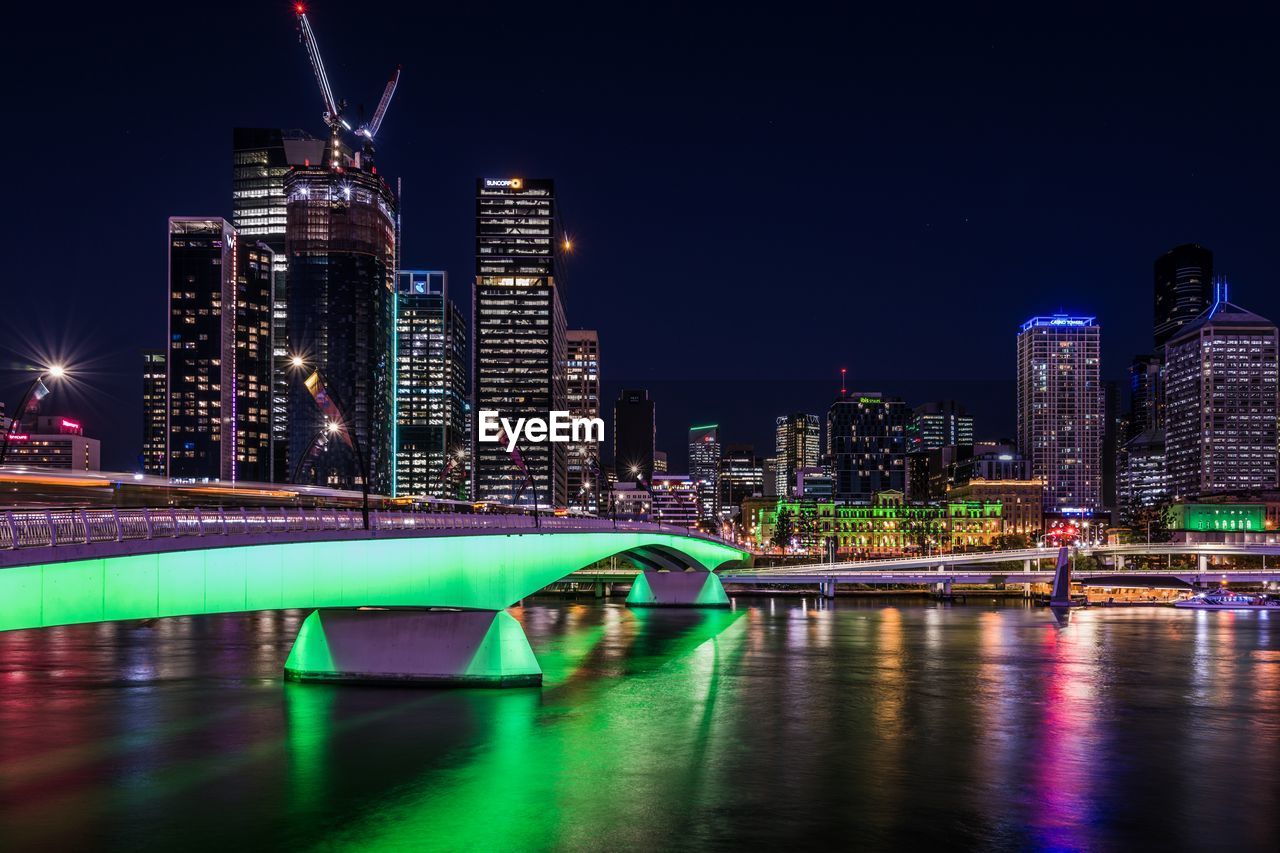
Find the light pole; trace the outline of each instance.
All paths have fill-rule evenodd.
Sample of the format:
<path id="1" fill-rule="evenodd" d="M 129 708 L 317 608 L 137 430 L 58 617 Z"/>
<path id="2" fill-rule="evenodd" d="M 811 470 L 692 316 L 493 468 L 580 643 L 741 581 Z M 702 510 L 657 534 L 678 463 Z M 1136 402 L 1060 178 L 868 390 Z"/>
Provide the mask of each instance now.
<path id="1" fill-rule="evenodd" d="M 313 368 L 320 386 L 338 414 L 338 421 L 345 426 L 345 433 L 355 454 L 360 474 L 362 498 L 362 512 L 363 528 L 369 531 L 369 490 L 368 486 L 369 472 L 366 458 L 354 427 L 354 423 L 347 417 L 340 400 L 325 380 L 319 366 Z M 291 357 L 291 364 L 296 370 L 307 366 L 302 356 L 295 355 Z M 312 391 L 313 400 L 316 396 L 316 392 Z"/>
<path id="2" fill-rule="evenodd" d="M 323 437 L 337 435 L 342 429 L 342 425 L 334 421 L 326 421 L 325 425 L 315 434 L 307 448 L 299 457 L 298 462 L 293 471 L 290 482 L 297 483 L 303 466 L 309 455 Z"/>
<path id="3" fill-rule="evenodd" d="M 40 388 L 44 388 L 43 381 L 47 378 L 52 380 L 62 378 L 67 374 L 64 366 L 55 364 L 44 369 L 31 384 L 27 389 L 13 414 L 9 426 L 4 432 L 3 438 L 0 442 L 0 465 L 4 464 L 5 458 L 10 441 L 10 436 L 15 433 L 29 400 Z M 37 399 L 41 398 L 49 392 L 46 387 L 44 392 Z"/>

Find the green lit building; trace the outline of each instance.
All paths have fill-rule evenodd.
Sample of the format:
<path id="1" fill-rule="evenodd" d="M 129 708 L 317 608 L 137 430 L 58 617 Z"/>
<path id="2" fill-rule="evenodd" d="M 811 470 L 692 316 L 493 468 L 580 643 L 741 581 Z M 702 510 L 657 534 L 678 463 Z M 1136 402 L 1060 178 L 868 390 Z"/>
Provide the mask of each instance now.
<path id="1" fill-rule="evenodd" d="M 806 550 L 824 550 L 829 540 L 834 540 L 836 553 L 845 556 L 893 556 L 917 553 L 959 551 L 992 547 L 1003 530 L 1001 503 L 976 500 L 955 500 L 932 504 L 912 504 L 905 502 L 901 491 L 890 490 L 877 493 L 869 504 L 854 504 L 796 499 L 780 499 L 774 507 L 762 506 L 757 509 L 754 546 L 761 550 L 771 550 L 780 523 L 790 528 L 789 540 L 797 547 Z"/>
<path id="2" fill-rule="evenodd" d="M 1169 526 L 1171 530 L 1189 532 L 1260 532 L 1265 530 L 1266 507 L 1262 504 L 1177 503 L 1169 508 Z"/>

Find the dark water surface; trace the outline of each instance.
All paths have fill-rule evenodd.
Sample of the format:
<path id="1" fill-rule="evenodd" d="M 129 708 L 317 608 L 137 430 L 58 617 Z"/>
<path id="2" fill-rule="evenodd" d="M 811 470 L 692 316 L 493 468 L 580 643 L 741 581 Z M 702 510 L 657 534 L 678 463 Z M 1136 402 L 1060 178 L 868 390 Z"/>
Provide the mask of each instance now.
<path id="1" fill-rule="evenodd" d="M 516 610 L 547 675 L 542 689 L 447 690 L 284 684 L 280 671 L 304 612 L 259 613 L 0 633 L 0 849 L 312 849 L 739 849 L 750 847 L 1081 849 L 1280 849 L 1280 622 L 1263 614 L 1142 609 L 1076 612 L 1063 628 L 1044 609 L 842 599 L 835 606 L 797 599 L 738 599 L 732 611 L 631 611 L 620 605 L 544 601 Z"/>

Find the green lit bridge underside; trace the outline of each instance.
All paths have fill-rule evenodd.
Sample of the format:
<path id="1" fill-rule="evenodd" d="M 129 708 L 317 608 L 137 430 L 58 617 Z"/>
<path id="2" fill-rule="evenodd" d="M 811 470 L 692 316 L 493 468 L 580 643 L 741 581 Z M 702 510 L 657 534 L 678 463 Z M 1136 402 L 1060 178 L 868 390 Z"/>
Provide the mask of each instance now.
<path id="1" fill-rule="evenodd" d="M 261 544 L 107 557 L 0 569 L 0 631 L 94 622 L 278 609 L 375 606 L 438 607 L 501 610 L 574 571 L 615 555 L 669 554 L 707 570 L 747 555 L 717 542 L 669 534 L 612 531 L 461 535 Z"/>

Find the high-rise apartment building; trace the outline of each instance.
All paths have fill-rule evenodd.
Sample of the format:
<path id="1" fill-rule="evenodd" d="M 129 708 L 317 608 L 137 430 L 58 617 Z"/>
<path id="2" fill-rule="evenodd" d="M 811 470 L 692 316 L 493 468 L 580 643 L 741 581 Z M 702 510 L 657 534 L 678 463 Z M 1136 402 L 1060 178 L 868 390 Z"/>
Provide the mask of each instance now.
<path id="1" fill-rule="evenodd" d="M 574 417 L 601 418 L 600 390 L 600 353 L 598 333 L 594 330 L 567 330 L 567 355 L 565 369 L 568 412 Z M 567 444 L 567 464 L 569 483 L 568 504 L 570 508 L 592 513 L 602 513 L 607 502 L 607 482 L 603 476 L 603 467 L 599 458 L 600 448 L 597 442 L 587 441 Z"/>
<path id="2" fill-rule="evenodd" d="M 688 439 L 688 460 L 689 472 L 699 496 L 699 518 L 703 520 L 713 519 L 718 515 L 719 497 L 719 480 L 721 456 L 721 448 L 717 424 L 690 427 Z"/>
<path id="3" fill-rule="evenodd" d="M 775 433 L 774 481 L 771 485 L 772 494 L 792 498 L 796 493 L 797 474 L 804 469 L 816 467 L 819 463 L 821 422 L 817 414 L 794 413 L 776 418 Z"/>
<path id="4" fill-rule="evenodd" d="M 1163 347 L 1182 326 L 1193 321 L 1212 304 L 1213 252 L 1197 244 L 1184 244 L 1172 249 L 1154 261 L 1154 340 L 1156 348 Z"/>
<path id="5" fill-rule="evenodd" d="M 842 392 L 829 408 L 827 419 L 827 455 L 830 460 L 834 500 L 849 502 L 870 502 L 877 493 L 890 490 L 906 492 L 906 429 L 910 413 L 903 401 L 874 392 Z"/>
<path id="6" fill-rule="evenodd" d="M 1044 480 L 1044 511 L 1048 514 L 1092 514 L 1102 508 L 1102 462 L 1105 408 L 1100 373 L 1100 329 L 1094 317 L 1059 315 L 1033 317 L 1023 324 L 1017 338 L 1017 431 L 1019 452 L 1031 460 L 1034 475 Z"/>
<path id="7" fill-rule="evenodd" d="M 240 240 L 230 223 L 215 217 L 171 217 L 169 221 L 169 313 L 167 473 L 171 478 L 186 480 L 269 480 L 270 424 L 269 356 L 272 252 L 264 245 Z"/>
<path id="8" fill-rule="evenodd" d="M 565 377 L 566 327 L 556 269 L 557 245 L 554 182 L 548 179 L 493 178 L 477 180 L 476 217 L 476 270 L 473 293 L 473 425 L 484 410 L 509 418 L 548 417 L 548 411 L 568 409 Z M 510 454 L 499 443 L 474 441 L 474 497 L 480 500 L 528 504 L 534 501 L 559 507 L 568 505 L 568 472 L 566 444 L 548 442 L 528 443 L 518 448 L 529 477 L 522 475 Z"/>
<path id="9" fill-rule="evenodd" d="M 336 152 L 326 152 L 326 163 L 292 167 L 285 178 L 287 221 L 287 333 L 292 356 L 298 364 L 289 371 L 288 428 L 289 467 L 301 480 L 344 489 L 355 489 L 366 479 L 371 492 L 390 493 L 393 468 L 393 356 L 396 248 L 396 198 L 386 181 L 369 167 L 359 167 Z M 323 452 L 313 452 L 328 417 L 316 397 L 335 405 L 350 441 L 326 441 Z"/>
<path id="10" fill-rule="evenodd" d="M 1169 489 L 1176 499 L 1189 499 L 1208 494 L 1268 490 L 1278 487 L 1277 432 L 1277 325 L 1228 301 L 1225 284 L 1220 284 L 1215 304 L 1195 321 L 1184 325 L 1165 343 L 1166 452 Z"/>
<path id="11" fill-rule="evenodd" d="M 287 338 L 287 258 L 285 240 L 287 217 L 285 178 L 292 167 L 323 163 L 326 141 L 312 137 L 304 131 L 267 128 L 234 128 L 233 135 L 232 222 L 242 238 L 264 243 L 274 252 L 273 267 L 271 347 L 272 360 L 271 447 L 271 481 L 286 483 L 289 477 L 287 443 L 287 417 L 291 352 Z"/>
<path id="12" fill-rule="evenodd" d="M 650 483 L 655 472 L 655 435 L 656 427 L 654 402 L 650 399 L 647 391 L 642 389 L 623 389 L 614 405 L 613 418 L 613 453 L 615 482 Z"/>
<path id="13" fill-rule="evenodd" d="M 467 329 L 462 315 L 449 293 L 446 271 L 400 270 L 396 277 L 396 398 L 395 409 L 396 439 L 395 494 L 456 499 L 467 498 L 469 428 L 468 424 Z"/>
<path id="14" fill-rule="evenodd" d="M 161 349 L 144 349 L 142 353 L 143 369 L 143 436 L 141 460 L 141 467 L 144 473 L 160 476 L 166 475 L 168 407 L 166 351 Z"/>

